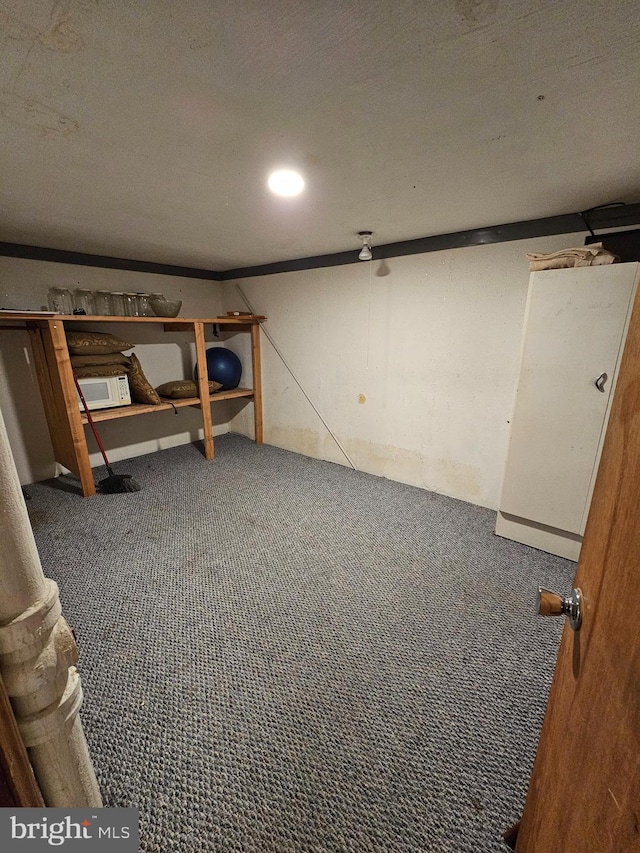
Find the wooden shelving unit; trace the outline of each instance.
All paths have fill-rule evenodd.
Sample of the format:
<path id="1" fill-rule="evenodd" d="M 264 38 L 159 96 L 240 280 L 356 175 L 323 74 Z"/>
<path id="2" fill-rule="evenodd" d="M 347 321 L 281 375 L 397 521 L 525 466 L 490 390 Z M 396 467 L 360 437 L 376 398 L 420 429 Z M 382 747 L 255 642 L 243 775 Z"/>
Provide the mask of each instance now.
<path id="1" fill-rule="evenodd" d="M 102 410 L 95 410 L 91 412 L 94 422 L 104 421 L 168 410 L 175 408 L 188 407 L 199 408 L 201 403 L 200 398 L 196 397 L 175 399 L 170 402 L 166 399 L 159 405 L 134 404 Z M 246 397 L 250 398 L 254 397 L 254 390 L 246 388 L 237 388 L 232 390 L 217 392 L 209 397 L 209 402 L 213 403 L 224 400 Z M 84 424 L 89 423 L 86 415 L 81 412 L 81 419 Z"/>
<path id="2" fill-rule="evenodd" d="M 214 459 L 215 453 L 210 405 L 202 405 L 203 400 L 209 404 L 228 399 L 248 398 L 253 400 L 255 440 L 259 444 L 263 442 L 260 336 L 259 324 L 265 317 L 250 315 L 204 318 L 174 318 L 56 315 L 32 312 L 0 312 L 0 328 L 27 328 L 30 336 L 37 375 L 56 461 L 78 476 L 84 497 L 94 495 L 96 490 L 90 463 L 84 427 L 88 423 L 85 413 L 80 413 L 65 333 L 66 323 L 81 324 L 85 327 L 98 323 L 160 325 L 165 331 L 192 333 L 195 344 L 200 396 L 163 402 L 159 405 L 132 405 L 90 412 L 94 421 L 98 422 L 174 409 L 187 406 L 201 409 L 206 459 Z M 216 326 L 222 331 L 247 332 L 251 335 L 253 388 L 235 388 L 209 395 L 205 339 L 206 325 Z"/>

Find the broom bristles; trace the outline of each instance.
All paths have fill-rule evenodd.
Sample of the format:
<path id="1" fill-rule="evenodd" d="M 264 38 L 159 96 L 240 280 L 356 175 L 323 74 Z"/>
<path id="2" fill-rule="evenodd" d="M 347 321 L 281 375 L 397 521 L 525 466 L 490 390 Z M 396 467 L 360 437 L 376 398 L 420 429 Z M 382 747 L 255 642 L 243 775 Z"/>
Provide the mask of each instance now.
<path id="1" fill-rule="evenodd" d="M 112 474 L 102 480 L 98 484 L 102 492 L 114 494 L 119 493 L 137 492 L 141 490 L 140 485 L 135 481 L 131 475 L 118 475 Z"/>

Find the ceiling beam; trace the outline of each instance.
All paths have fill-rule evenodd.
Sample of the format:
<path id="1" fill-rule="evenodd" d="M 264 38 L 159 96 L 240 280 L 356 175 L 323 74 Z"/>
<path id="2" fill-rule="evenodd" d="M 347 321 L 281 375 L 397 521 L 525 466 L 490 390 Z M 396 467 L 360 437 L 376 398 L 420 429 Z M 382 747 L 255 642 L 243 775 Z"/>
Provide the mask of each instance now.
<path id="1" fill-rule="evenodd" d="M 582 213 L 573 213 L 431 236 L 374 246 L 374 260 L 517 240 L 529 239 L 566 233 L 616 228 L 640 224 L 640 204 L 626 204 L 591 209 Z M 44 261 L 177 276 L 217 281 L 221 281 L 356 263 L 362 263 L 358 258 L 359 247 L 354 242 L 354 248 L 348 251 L 301 258 L 254 266 L 218 271 L 104 256 L 12 243 L 0 242 L 0 255 Z"/>
<path id="2" fill-rule="evenodd" d="M 83 253 L 12 243 L 0 242 L 0 256 L 6 256 L 36 260 L 85 266 L 123 270 L 135 272 L 151 273 L 201 279 L 221 280 L 220 274 L 215 271 L 160 263 L 118 258 L 107 256 Z"/>
<path id="3" fill-rule="evenodd" d="M 584 231 L 588 231 L 587 221 L 592 230 L 616 228 L 640 224 L 640 204 L 631 204 L 594 209 L 590 211 L 529 220 L 419 238 L 411 240 L 373 246 L 373 260 L 452 249 Z M 354 239 L 354 249 L 344 252 L 308 257 L 256 266 L 222 271 L 220 275 L 222 280 L 226 280 L 355 263 L 362 263 L 358 257 L 360 246 Z"/>

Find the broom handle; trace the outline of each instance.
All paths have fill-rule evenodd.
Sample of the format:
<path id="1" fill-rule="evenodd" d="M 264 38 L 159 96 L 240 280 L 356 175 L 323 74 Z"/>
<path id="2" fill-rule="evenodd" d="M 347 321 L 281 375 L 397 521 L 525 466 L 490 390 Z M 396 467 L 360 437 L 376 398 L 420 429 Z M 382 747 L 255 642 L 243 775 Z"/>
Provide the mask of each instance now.
<path id="1" fill-rule="evenodd" d="M 83 406 L 87 419 L 100 450 L 106 466 L 110 472 L 110 465 L 102 442 L 92 417 L 76 375 L 74 370 L 73 374 L 74 382 Z"/>

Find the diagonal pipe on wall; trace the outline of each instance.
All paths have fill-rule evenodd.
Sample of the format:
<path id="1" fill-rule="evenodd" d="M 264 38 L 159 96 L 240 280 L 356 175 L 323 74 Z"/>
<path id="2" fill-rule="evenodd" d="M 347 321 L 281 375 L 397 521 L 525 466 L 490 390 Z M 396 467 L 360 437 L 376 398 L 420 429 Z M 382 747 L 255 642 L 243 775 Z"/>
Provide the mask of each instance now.
<path id="1" fill-rule="evenodd" d="M 3 545 L 0 553 L 0 668 L 22 739 L 25 745 L 46 806 L 75 807 L 102 807 L 101 798 L 78 711 L 82 702 L 82 690 L 76 666 L 77 648 L 71 630 L 62 616 L 57 584 L 44 576 L 9 443 L 3 418 L 0 411 L 0 522 L 3 534 Z"/>

